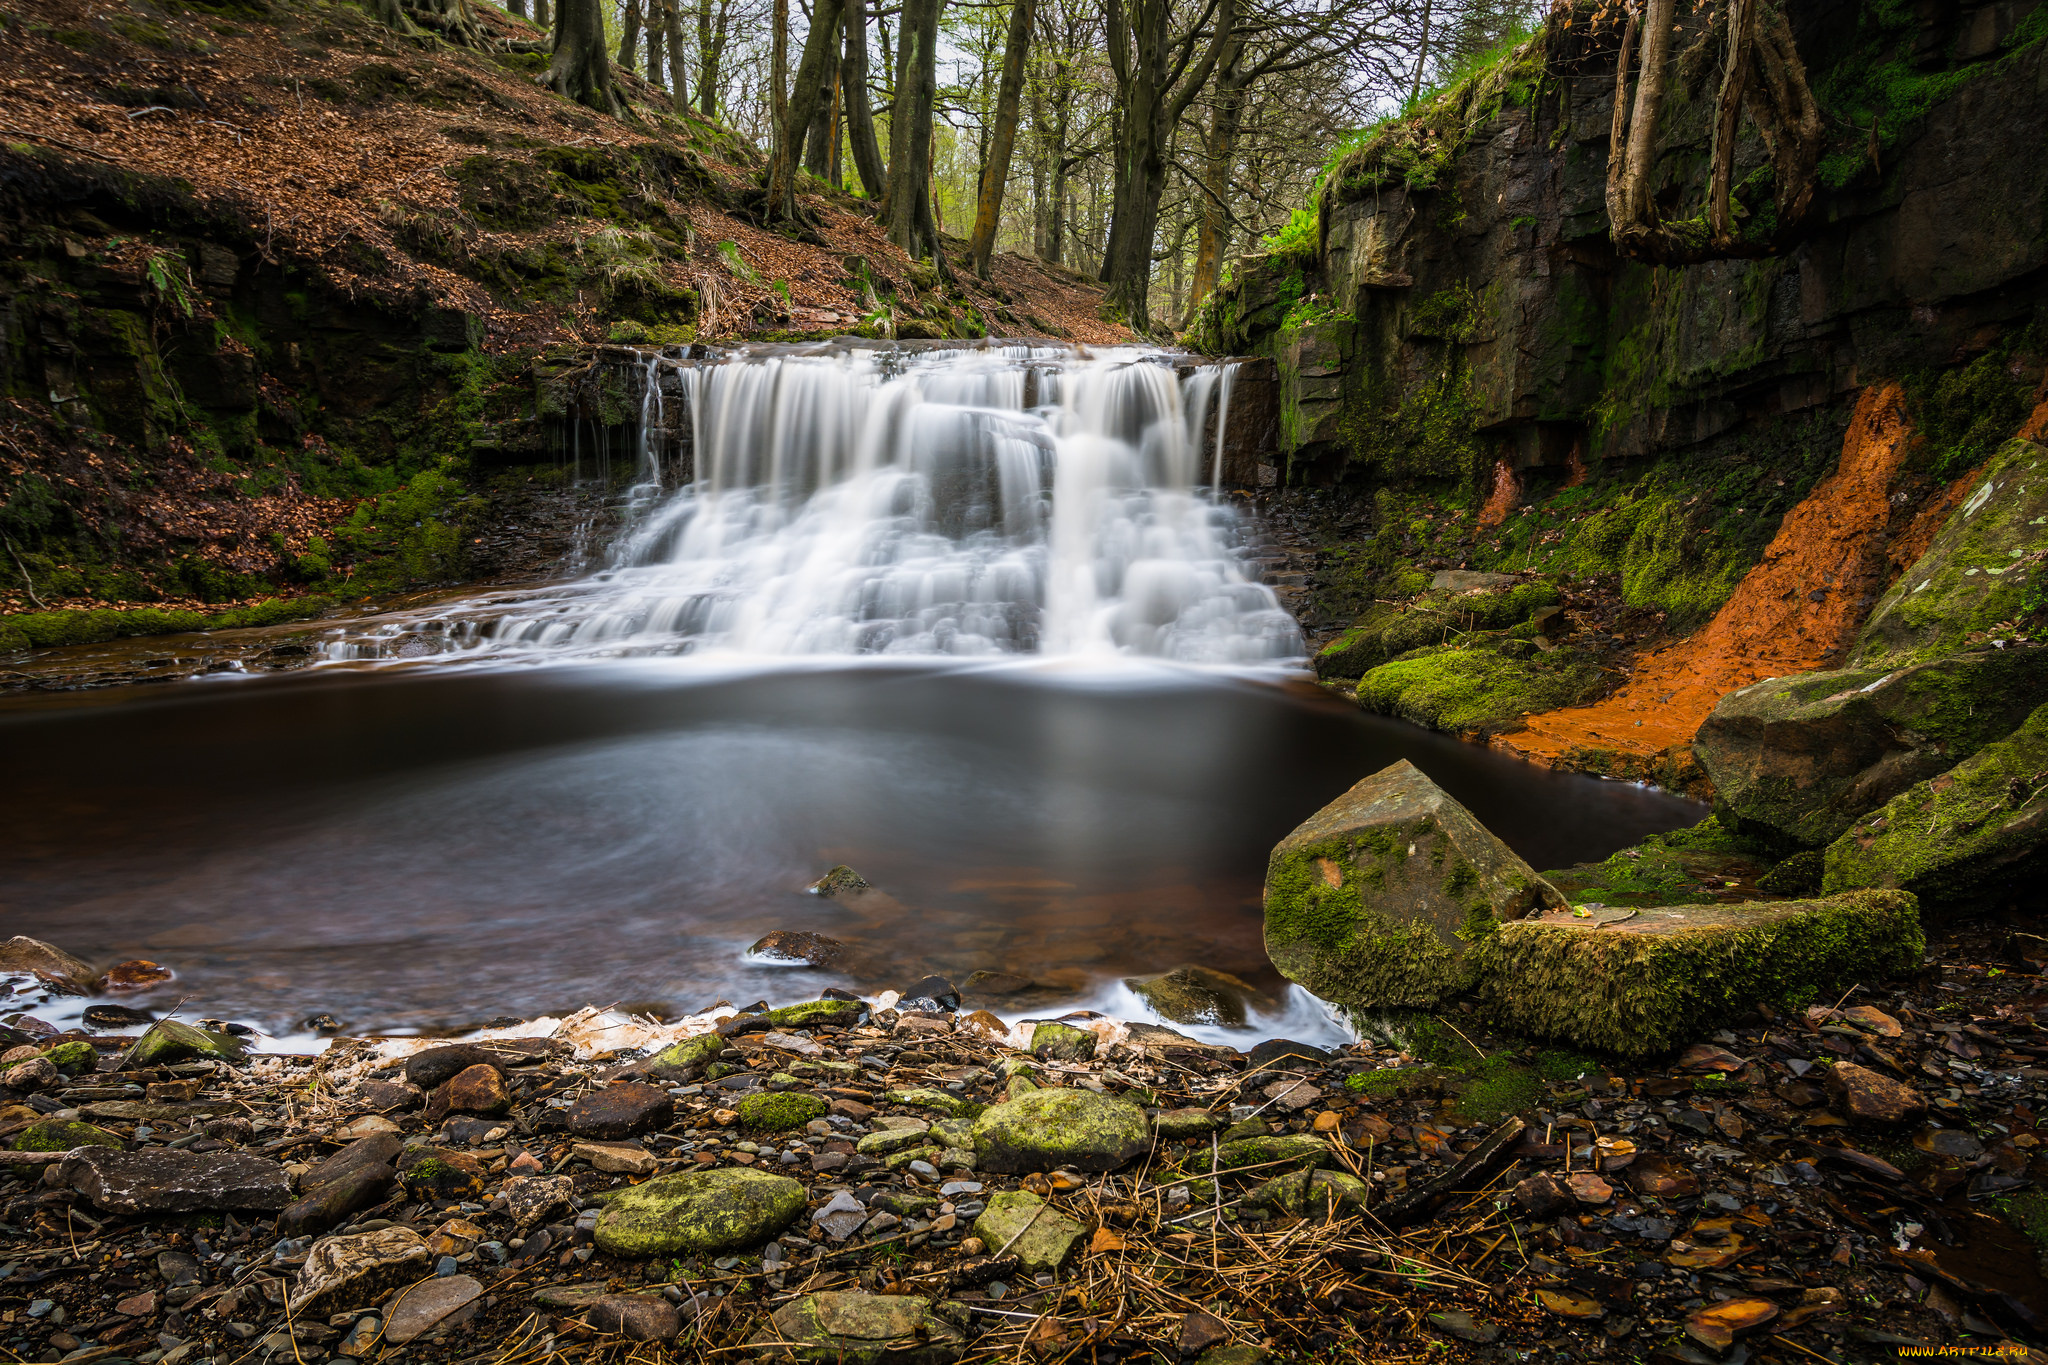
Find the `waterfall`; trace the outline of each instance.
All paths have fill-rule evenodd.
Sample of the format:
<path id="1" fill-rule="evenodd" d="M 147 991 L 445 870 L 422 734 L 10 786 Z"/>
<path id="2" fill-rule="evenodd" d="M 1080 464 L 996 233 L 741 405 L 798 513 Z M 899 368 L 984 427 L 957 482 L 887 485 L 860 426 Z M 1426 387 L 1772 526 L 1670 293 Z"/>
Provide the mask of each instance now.
<path id="1" fill-rule="evenodd" d="M 1218 665 L 1298 657 L 1303 647 L 1297 626 L 1247 562 L 1249 526 L 1218 490 L 1232 368 L 1137 348 L 1085 350 L 1014 344 L 965 349 L 905 349 L 850 346 L 740 348 L 711 363 L 646 358 L 637 466 L 625 526 L 600 573 L 557 590 L 517 594 L 459 628 L 445 623 L 428 632 L 447 649 L 536 648 L 624 653 L 726 650 L 758 654 L 1136 655 Z M 666 493 L 662 483 L 663 365 L 679 380 L 691 452 L 689 479 Z M 1220 402 L 1214 454 L 1203 449 L 1212 397 Z"/>

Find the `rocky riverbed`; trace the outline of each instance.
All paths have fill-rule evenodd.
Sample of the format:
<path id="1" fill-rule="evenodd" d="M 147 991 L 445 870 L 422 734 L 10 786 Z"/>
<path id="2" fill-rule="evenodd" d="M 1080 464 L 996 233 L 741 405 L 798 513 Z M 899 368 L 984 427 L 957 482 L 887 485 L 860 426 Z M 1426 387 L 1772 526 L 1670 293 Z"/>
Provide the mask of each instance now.
<path id="1" fill-rule="evenodd" d="M 1440 1013 L 1364 1021 L 1363 1041 L 1332 1051 L 1276 1040 L 1243 1053 L 1158 1027 L 1084 1014 L 1006 1023 L 936 978 L 870 998 L 714 1009 L 667 1025 L 593 1010 L 459 1040 L 335 1038 L 316 1056 L 249 1055 L 232 1031 L 171 1021 L 57 1032 L 17 1014 L 0 1065 L 0 1140 L 18 1154 L 0 1187 L 0 1346 L 22 1361 L 152 1365 L 452 1361 L 499 1365 L 676 1360 L 961 1361 L 1615 1359 L 1703 1362 L 1894 1359 L 1904 1347 L 1962 1344 L 2024 1356 L 2048 1331 L 2038 1257 L 2048 1245 L 2041 1111 L 2048 1073 L 2040 938 L 1983 928 L 1938 939 L 1920 971 L 1793 1014 L 1759 1015 L 1649 1064 L 1621 1067 L 1487 1033 L 1460 1003 Z"/>

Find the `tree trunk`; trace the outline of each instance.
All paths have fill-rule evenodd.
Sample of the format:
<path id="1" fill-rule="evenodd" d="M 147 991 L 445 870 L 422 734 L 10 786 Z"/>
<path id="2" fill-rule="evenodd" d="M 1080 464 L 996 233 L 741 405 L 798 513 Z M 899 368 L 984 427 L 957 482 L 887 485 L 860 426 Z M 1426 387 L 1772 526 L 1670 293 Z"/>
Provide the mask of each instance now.
<path id="1" fill-rule="evenodd" d="M 797 172 L 806 134 L 818 109 L 830 103 L 827 69 L 835 48 L 842 0 L 815 0 L 811 23 L 797 77 L 779 127 L 767 180 L 766 213 L 771 220 L 795 219 Z"/>
<path id="2" fill-rule="evenodd" d="M 845 33 L 841 77 L 848 142 L 862 192 L 868 199 L 878 201 L 886 190 L 887 176 L 873 121 L 867 75 L 866 12 L 865 0 L 846 0 L 843 24 Z"/>
<path id="3" fill-rule="evenodd" d="M 638 66 L 638 49 L 641 24 L 641 13 L 639 0 L 622 0 L 621 13 L 620 39 L 617 57 L 619 69 L 631 72 Z"/>
<path id="4" fill-rule="evenodd" d="M 506 0 L 506 11 L 515 17 L 523 20 L 527 19 L 527 9 L 526 0 Z"/>
<path id="5" fill-rule="evenodd" d="M 661 0 L 664 38 L 667 55 L 672 112 L 685 113 L 690 107 L 688 91 L 688 64 L 685 49 L 680 10 L 681 0 Z"/>
<path id="6" fill-rule="evenodd" d="M 839 57 L 838 26 L 835 21 L 833 32 L 826 37 L 820 80 L 824 93 L 807 125 L 803 161 L 805 169 L 820 179 L 828 177 L 831 165 L 831 146 L 835 129 L 836 97 L 839 80 Z"/>
<path id="7" fill-rule="evenodd" d="M 771 122 L 779 137 L 788 103 L 788 52 L 789 0 L 773 0 L 771 16 Z"/>
<path id="8" fill-rule="evenodd" d="M 1216 85 L 1216 103 L 1205 140 L 1203 176 L 1197 208 L 1197 243 L 1187 311 L 1180 325 L 1189 326 L 1196 311 L 1220 281 L 1221 264 L 1228 243 L 1229 223 L 1227 208 L 1230 193 L 1231 171 L 1247 81 L 1244 71 L 1242 41 L 1234 38 L 1219 64 Z"/>
<path id="9" fill-rule="evenodd" d="M 891 240 L 914 259 L 930 256 L 946 274 L 932 212 L 930 192 L 931 152 L 936 84 L 936 49 L 942 0 L 903 0 L 901 28 L 896 53 L 896 94 L 892 109 L 888 191 L 885 220 Z"/>
<path id="10" fill-rule="evenodd" d="M 1016 126 L 1033 23 L 1033 0 L 1013 0 L 1003 65 L 987 162 L 983 168 L 970 247 L 974 271 L 979 278 L 987 279 L 1014 147 Z"/>
<path id="11" fill-rule="evenodd" d="M 550 0 L 534 0 L 533 15 L 533 21 L 536 25 L 544 30 L 550 30 L 552 25 L 551 5 Z"/>
<path id="12" fill-rule="evenodd" d="M 559 94 L 597 111 L 616 115 L 620 110 L 607 57 L 601 0 L 558 0 L 554 36 L 554 48 L 547 84 Z"/>
<path id="13" fill-rule="evenodd" d="M 1750 63 L 1756 0 L 1729 0 L 1728 29 L 1728 54 L 1718 101 L 1712 156 L 1708 219 L 1710 235 L 1717 241 L 1727 241 L 1733 238 L 1731 199 L 1732 172 L 1741 106 Z"/>
<path id="14" fill-rule="evenodd" d="M 1416 61 L 1411 83 L 1409 98 L 1411 103 L 1419 99 L 1429 53 L 1433 4 L 1431 0 L 1424 0 L 1421 18 L 1421 26 Z"/>
<path id="15" fill-rule="evenodd" d="M 722 58 L 728 41 L 730 6 L 729 0 L 717 0 L 717 15 L 715 25 L 713 18 L 713 0 L 698 0 L 697 18 L 699 66 L 698 86 L 700 111 L 707 119 L 717 117 L 720 88 Z"/>

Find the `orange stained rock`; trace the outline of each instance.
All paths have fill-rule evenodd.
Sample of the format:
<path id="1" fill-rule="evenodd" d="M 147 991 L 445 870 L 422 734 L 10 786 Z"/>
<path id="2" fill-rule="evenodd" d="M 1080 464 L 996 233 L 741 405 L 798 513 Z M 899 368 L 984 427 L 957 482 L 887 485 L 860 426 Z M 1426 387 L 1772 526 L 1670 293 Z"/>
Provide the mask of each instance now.
<path id="1" fill-rule="evenodd" d="M 1886 535 L 1889 489 L 1913 442 L 1899 386 L 1887 383 L 1863 391 L 1836 470 L 1786 516 L 1769 548 L 1709 624 L 1687 639 L 1636 658 L 1630 683 L 1603 702 L 1531 716 L 1524 730 L 1498 737 L 1495 744 L 1541 762 L 1558 762 L 1578 750 L 1596 749 L 1646 759 L 1688 744 L 1723 694 L 1762 679 L 1828 667 L 1842 655 L 1887 580 Z M 2048 404 L 2035 418 L 2048 421 Z"/>

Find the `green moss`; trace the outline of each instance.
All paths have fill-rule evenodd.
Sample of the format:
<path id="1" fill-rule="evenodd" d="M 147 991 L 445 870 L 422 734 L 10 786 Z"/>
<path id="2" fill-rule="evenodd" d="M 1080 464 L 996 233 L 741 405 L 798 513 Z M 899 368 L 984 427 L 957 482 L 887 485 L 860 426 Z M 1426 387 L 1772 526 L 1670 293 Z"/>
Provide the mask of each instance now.
<path id="1" fill-rule="evenodd" d="M 782 1007 L 769 1011 L 765 1017 L 773 1027 L 780 1029 L 818 1027 L 852 1027 L 863 1021 L 868 1013 L 867 1006 L 859 1000 L 819 1000 Z"/>
<path id="2" fill-rule="evenodd" d="M 42 1055 L 64 1075 L 73 1076 L 91 1073 L 97 1069 L 98 1055 L 92 1044 L 81 1040 L 73 1040 L 45 1049 Z"/>
<path id="3" fill-rule="evenodd" d="M 125 638 L 203 630 L 230 629 L 283 623 L 315 616 L 336 605 L 333 597 L 317 596 L 291 599 L 275 598 L 247 607 L 212 613 L 181 609 L 80 609 L 0 615 L 0 651 L 99 643 Z"/>
<path id="4" fill-rule="evenodd" d="M 660 1051 L 648 1059 L 647 1068 L 651 1074 L 680 1076 L 693 1073 L 725 1051 L 725 1040 L 715 1033 L 709 1033 L 684 1039 Z"/>
<path id="5" fill-rule="evenodd" d="M 742 1124 L 751 1130 L 776 1132 L 799 1128 L 827 1114 L 828 1106 L 817 1095 L 801 1092 L 752 1094 L 740 1101 L 736 1108 Z"/>
<path id="6" fill-rule="evenodd" d="M 2030 1190 L 2004 1197 L 1995 1202 L 1999 1212 L 2032 1244 L 2038 1263 L 2048 1271 L 2048 1191 Z"/>
<path id="7" fill-rule="evenodd" d="M 68 1151 L 76 1147 L 95 1146 L 122 1151 L 127 1144 L 118 1135 L 83 1121 L 44 1119 L 30 1124 L 14 1134 L 11 1140 L 11 1150 L 27 1152 Z"/>
<path id="8" fill-rule="evenodd" d="M 1906 378 L 1904 387 L 1914 431 L 1923 439 L 1914 446 L 1913 460 L 1939 479 L 1955 479 L 1984 462 L 2021 426 L 2032 406 L 2033 383 L 2013 371 L 2014 351 L 2038 352 L 2041 342 L 2031 335 L 2015 333 L 2006 335 L 1998 345 L 1964 366 L 1913 373 Z"/>
<path id="9" fill-rule="evenodd" d="M 1512 659 L 1491 649 L 1419 650 L 1369 671 L 1359 680 L 1356 696 L 1365 709 L 1399 717 L 1435 729 L 1465 733 L 1499 730 L 1516 725 L 1525 714 L 1556 709 L 1592 699 L 1602 691 L 1605 682 L 1599 668 L 1565 649 L 1524 659 Z"/>

